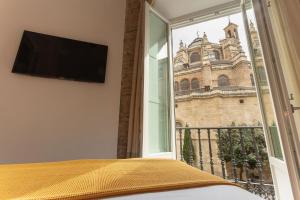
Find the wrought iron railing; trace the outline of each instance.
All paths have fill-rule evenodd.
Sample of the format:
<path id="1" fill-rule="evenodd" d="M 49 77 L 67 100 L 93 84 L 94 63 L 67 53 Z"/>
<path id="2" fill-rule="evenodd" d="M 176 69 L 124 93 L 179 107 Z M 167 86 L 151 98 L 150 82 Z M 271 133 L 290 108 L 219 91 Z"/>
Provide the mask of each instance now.
<path id="1" fill-rule="evenodd" d="M 260 126 L 240 126 L 236 127 L 232 126 L 233 127 L 177 127 L 176 130 L 177 155 L 178 155 L 177 159 L 184 161 L 191 165 L 200 169 L 222 177 L 235 183 L 239 184 L 247 190 L 260 196 L 268 200 L 275 200 L 275 194 L 267 157 L 263 135 L 263 128 Z"/>

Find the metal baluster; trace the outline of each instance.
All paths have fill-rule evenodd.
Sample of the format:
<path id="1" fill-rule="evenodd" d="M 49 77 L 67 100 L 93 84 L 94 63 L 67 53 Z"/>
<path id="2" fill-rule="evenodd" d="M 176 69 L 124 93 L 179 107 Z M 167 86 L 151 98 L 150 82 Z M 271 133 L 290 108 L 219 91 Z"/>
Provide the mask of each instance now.
<path id="1" fill-rule="evenodd" d="M 223 145 L 222 143 L 221 145 L 221 129 L 217 129 L 218 136 L 219 142 L 219 148 L 221 160 L 222 174 L 224 179 L 226 179 L 225 168 L 225 161 L 223 151 L 220 147 L 224 146 Z"/>
<path id="2" fill-rule="evenodd" d="M 264 184 L 263 176 L 263 172 L 261 158 L 260 156 L 258 147 L 256 142 L 255 133 L 255 129 L 253 128 L 252 127 L 251 131 L 253 142 L 253 147 L 255 151 L 256 161 L 256 167 L 258 168 L 259 174 L 259 181 L 260 185 L 259 190 L 259 194 L 262 195 L 263 191 L 262 192 L 263 188 L 263 182 Z"/>
<path id="3" fill-rule="evenodd" d="M 236 183 L 238 182 L 237 173 L 237 166 L 235 158 L 235 155 L 233 147 L 232 135 L 231 132 L 232 134 L 232 129 L 226 129 L 228 130 L 228 134 L 230 142 L 230 147 L 232 158 L 233 172 L 235 184 Z"/>
<path id="4" fill-rule="evenodd" d="M 271 189 L 270 188 L 271 192 L 271 196 L 272 200 L 273 200 L 277 199 L 275 197 L 275 193 L 273 185 Z"/>
<path id="5" fill-rule="evenodd" d="M 245 149 L 244 139 L 243 132 L 241 129 L 238 129 L 240 137 L 241 151 L 242 154 L 244 158 L 243 163 L 243 167 L 245 171 L 246 179 L 246 188 L 248 191 L 250 183 L 249 174 L 249 165 L 246 152 Z"/>
<path id="6" fill-rule="evenodd" d="M 191 129 L 188 130 L 191 130 L 187 133 L 189 133 L 189 140 L 190 138 L 189 147 L 189 163 L 188 164 L 192 166 L 193 166 L 193 156 L 194 154 L 193 149 L 193 145 L 192 141 L 193 143 Z"/>
<path id="7" fill-rule="evenodd" d="M 199 150 L 199 155 L 200 169 L 203 170 L 203 159 L 202 150 L 201 137 L 201 133 L 199 128 L 198 131 L 198 136 Z"/>
<path id="8" fill-rule="evenodd" d="M 214 166 L 212 154 L 211 139 L 210 129 L 207 129 L 208 138 L 209 146 L 209 151 L 210 161 L 211 173 L 214 174 L 214 167 L 213 164 Z"/>
<path id="9" fill-rule="evenodd" d="M 183 161 L 184 161 L 183 154 L 182 138 L 182 130 L 183 129 L 179 128 L 179 133 L 180 147 L 180 156 L 181 156 L 180 160 Z"/>

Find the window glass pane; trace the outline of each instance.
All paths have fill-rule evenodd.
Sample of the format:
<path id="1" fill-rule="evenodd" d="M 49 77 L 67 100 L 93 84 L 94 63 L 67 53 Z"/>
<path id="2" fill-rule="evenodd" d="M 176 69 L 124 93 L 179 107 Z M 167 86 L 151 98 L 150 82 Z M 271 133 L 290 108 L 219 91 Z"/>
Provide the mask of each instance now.
<path id="1" fill-rule="evenodd" d="M 247 10 L 247 16 L 249 20 L 249 28 L 251 39 L 251 44 L 253 51 L 253 58 L 252 63 L 256 78 L 257 82 L 257 86 L 259 90 L 261 95 L 261 99 L 260 99 L 262 106 L 263 118 L 264 116 L 267 127 L 266 134 L 270 144 L 272 157 L 273 156 L 277 158 L 283 160 L 283 156 L 281 147 L 280 142 L 279 134 L 276 122 L 275 114 L 273 108 L 273 104 L 268 81 L 266 74 L 265 66 L 262 49 L 259 37 L 257 30 L 257 26 L 255 22 L 254 12 L 252 8 Z"/>
<path id="2" fill-rule="evenodd" d="M 195 79 L 192 79 L 191 84 L 191 88 L 194 89 L 198 89 L 199 87 L 199 82 L 197 78 L 193 78 Z"/>
<path id="3" fill-rule="evenodd" d="M 200 54 L 196 52 L 193 52 L 190 57 L 190 61 L 191 63 L 200 61 L 201 57 L 200 59 Z"/>
<path id="4" fill-rule="evenodd" d="M 187 79 L 183 79 L 182 81 L 181 79 L 180 85 L 180 89 L 183 90 L 189 90 L 190 86 L 189 84 L 189 80 Z"/>
<path id="5" fill-rule="evenodd" d="M 149 122 L 148 131 L 148 152 L 151 153 L 170 152 L 170 112 L 169 105 L 170 99 L 169 90 L 169 78 L 168 35 L 168 28 L 167 24 L 156 15 L 152 12 L 150 12 L 149 19 L 149 65 L 149 71 L 148 78 L 149 82 L 148 99 L 146 100 L 148 104 L 148 124 Z"/>
<path id="6" fill-rule="evenodd" d="M 224 87 L 229 86 L 229 78 L 225 75 L 221 75 L 220 77 L 219 75 L 218 82 L 218 86 L 220 87 Z"/>

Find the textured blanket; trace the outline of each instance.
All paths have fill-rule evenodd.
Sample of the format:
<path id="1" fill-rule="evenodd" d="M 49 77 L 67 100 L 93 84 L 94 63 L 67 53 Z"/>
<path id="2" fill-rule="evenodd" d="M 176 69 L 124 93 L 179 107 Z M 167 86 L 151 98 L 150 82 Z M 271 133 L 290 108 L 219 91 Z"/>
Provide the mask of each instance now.
<path id="1" fill-rule="evenodd" d="M 230 183 L 220 178 L 199 170 L 179 161 L 160 159 L 125 159 L 123 160 L 81 160 L 45 163 L 0 165 L 0 199 L 36 200 L 63 199 L 70 200 L 77 199 L 90 199 L 148 192 L 155 192 L 196 187 L 203 187 L 213 185 L 229 185 Z"/>

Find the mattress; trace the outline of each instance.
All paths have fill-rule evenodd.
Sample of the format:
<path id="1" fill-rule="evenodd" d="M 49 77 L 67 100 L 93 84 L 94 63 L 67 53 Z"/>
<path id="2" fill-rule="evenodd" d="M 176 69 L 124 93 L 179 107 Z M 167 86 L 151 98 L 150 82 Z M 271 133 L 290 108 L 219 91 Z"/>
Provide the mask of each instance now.
<path id="1" fill-rule="evenodd" d="M 131 195 L 110 198 L 106 198 L 106 200 L 169 200 L 167 199 L 174 200 L 263 200 L 262 198 L 251 193 L 241 188 L 235 186 L 225 185 L 215 185 L 217 186 L 212 186 L 197 188 L 185 189 L 168 191 L 147 193 Z"/>

